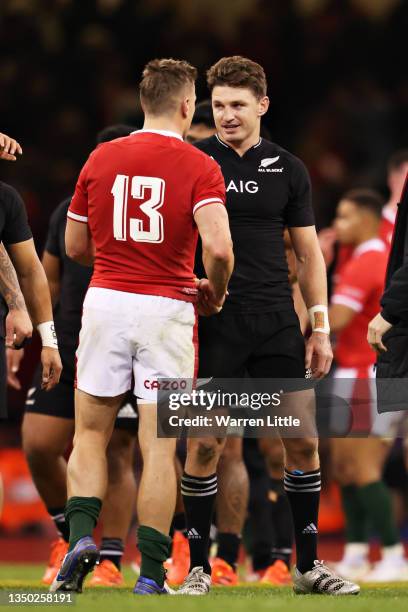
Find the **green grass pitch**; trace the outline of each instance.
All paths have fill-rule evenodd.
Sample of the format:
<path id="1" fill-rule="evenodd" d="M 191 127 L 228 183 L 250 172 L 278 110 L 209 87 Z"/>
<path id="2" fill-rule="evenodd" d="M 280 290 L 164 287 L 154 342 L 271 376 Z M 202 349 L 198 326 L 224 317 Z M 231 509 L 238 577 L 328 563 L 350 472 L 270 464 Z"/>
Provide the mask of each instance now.
<path id="1" fill-rule="evenodd" d="M 211 594 L 205 597 L 134 597 L 131 592 L 136 577 L 129 568 L 125 568 L 126 587 L 119 589 L 85 589 L 83 594 L 77 596 L 75 605 L 0 606 L 0 610 L 25 609 L 43 610 L 61 608 L 67 612 L 71 609 L 76 612 L 89 611 L 107 612 L 116 611 L 154 612 L 161 610 L 172 612 L 221 612 L 225 610 L 233 612 L 265 611 L 278 612 L 314 612 L 318 610 L 325 612 L 370 612 L 379 611 L 402 612 L 408 610 L 408 584 L 387 584 L 383 586 L 364 587 L 358 596 L 341 597 L 319 596 L 295 596 L 290 587 L 284 588 L 244 585 L 232 588 L 213 588 Z M 40 565 L 0 565 L 0 590 L 8 589 L 27 592 L 40 589 L 40 578 L 44 567 Z"/>

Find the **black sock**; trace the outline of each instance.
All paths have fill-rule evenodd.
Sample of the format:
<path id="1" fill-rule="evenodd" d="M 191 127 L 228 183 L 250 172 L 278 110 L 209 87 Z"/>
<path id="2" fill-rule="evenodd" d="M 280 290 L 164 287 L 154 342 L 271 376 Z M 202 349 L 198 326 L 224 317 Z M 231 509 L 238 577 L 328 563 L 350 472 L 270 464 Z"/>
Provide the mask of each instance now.
<path id="1" fill-rule="evenodd" d="M 69 527 L 69 523 L 66 521 L 64 511 L 65 513 L 65 507 L 57 507 L 55 508 L 46 508 L 49 514 L 54 523 L 57 530 L 59 536 L 64 539 L 68 543 L 69 541 L 69 533 L 70 535 Z"/>
<path id="2" fill-rule="evenodd" d="M 172 523 L 170 529 L 170 537 L 173 537 L 175 531 L 179 531 L 184 535 L 186 536 L 187 529 L 186 526 L 186 520 L 184 512 L 182 512 L 174 515 Z"/>
<path id="3" fill-rule="evenodd" d="M 119 571 L 121 570 L 121 561 L 124 551 L 124 544 L 122 538 L 117 538 L 103 537 L 101 542 L 100 549 L 100 563 L 104 560 L 109 560 L 116 566 Z"/>
<path id="4" fill-rule="evenodd" d="M 210 575 L 211 569 L 208 559 L 209 543 L 210 530 L 217 490 L 217 476 L 215 473 L 206 477 L 202 477 L 190 476 L 184 472 L 181 482 L 181 490 L 185 509 L 187 530 L 187 536 L 189 540 L 190 554 L 190 572 L 193 567 L 202 566 L 204 571 Z"/>
<path id="5" fill-rule="evenodd" d="M 218 532 L 218 547 L 217 556 L 227 562 L 236 572 L 236 569 L 241 539 L 240 535 L 229 533 L 224 533 Z"/>
<path id="6" fill-rule="evenodd" d="M 290 570 L 290 565 L 293 542 L 293 521 L 288 498 L 284 489 L 283 480 L 279 479 L 269 478 L 269 487 L 270 493 L 269 498 L 271 501 L 271 515 L 276 534 L 275 539 L 275 543 L 272 549 L 272 563 L 278 560 L 282 560 Z"/>
<path id="7" fill-rule="evenodd" d="M 285 469 L 284 485 L 290 505 L 293 517 L 296 548 L 296 566 L 300 573 L 304 573 L 312 569 L 317 558 L 317 528 L 320 492 L 321 488 L 321 482 L 320 469 L 309 472 L 304 472 L 297 470 L 290 472 Z"/>

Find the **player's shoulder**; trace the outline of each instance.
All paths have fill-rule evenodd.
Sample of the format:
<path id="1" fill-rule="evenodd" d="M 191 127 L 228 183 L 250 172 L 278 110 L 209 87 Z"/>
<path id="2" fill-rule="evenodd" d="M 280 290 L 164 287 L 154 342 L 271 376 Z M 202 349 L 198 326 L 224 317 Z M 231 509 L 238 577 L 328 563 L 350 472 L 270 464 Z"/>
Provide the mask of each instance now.
<path id="1" fill-rule="evenodd" d="M 5 204 L 18 202 L 19 204 L 22 202 L 22 198 L 16 189 L 7 183 L 0 181 L 0 200 Z"/>
<path id="2" fill-rule="evenodd" d="M 215 135 L 214 135 L 207 138 L 197 141 L 192 145 L 194 149 L 198 150 L 207 155 L 211 155 L 213 151 L 217 148 L 217 139 Z"/>
<path id="3" fill-rule="evenodd" d="M 191 164 L 201 171 L 209 170 L 208 171 L 219 168 L 219 164 L 213 159 L 211 148 L 207 148 L 206 145 L 207 141 L 211 140 L 211 138 L 196 142 L 192 144 L 183 141 L 179 143 L 183 149 Z"/>
<path id="4" fill-rule="evenodd" d="M 291 167 L 295 169 L 306 169 L 304 162 L 297 156 L 288 150 L 276 143 L 266 139 L 263 137 L 259 146 L 259 153 L 268 157 L 273 158 L 279 156 L 280 161 L 285 161 Z"/>
<path id="5" fill-rule="evenodd" d="M 361 274 L 363 278 L 368 279 L 380 276 L 382 278 L 388 259 L 388 251 L 386 246 L 381 239 L 374 239 L 371 244 L 363 245 L 361 250 L 357 247 L 349 261 L 344 265 L 344 273 L 348 275 L 357 274 Z"/>
<path id="6" fill-rule="evenodd" d="M 51 216 L 50 223 L 58 223 L 62 220 L 64 220 L 65 221 L 71 200 L 73 198 L 69 197 L 61 201 L 54 210 Z"/>

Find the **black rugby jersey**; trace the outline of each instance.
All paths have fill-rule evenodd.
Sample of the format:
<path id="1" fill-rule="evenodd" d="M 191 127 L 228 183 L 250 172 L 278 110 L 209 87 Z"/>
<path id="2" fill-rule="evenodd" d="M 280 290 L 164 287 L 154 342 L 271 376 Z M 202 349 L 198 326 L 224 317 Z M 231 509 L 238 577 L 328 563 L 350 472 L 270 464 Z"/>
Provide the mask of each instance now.
<path id="1" fill-rule="evenodd" d="M 265 312 L 293 308 L 292 294 L 288 278 L 288 269 L 285 253 L 283 234 L 285 227 L 301 227 L 314 225 L 314 216 L 312 208 L 310 179 L 304 164 L 296 157 L 278 145 L 262 138 L 241 157 L 215 135 L 194 145 L 215 159 L 220 165 L 225 180 L 227 195 L 227 205 L 235 258 L 235 266 L 228 286 L 229 294 L 223 309 L 233 312 Z M 197 250 L 196 265 L 197 276 L 205 276 L 202 264 L 201 247 Z"/>
<path id="2" fill-rule="evenodd" d="M 26 211 L 23 200 L 16 190 L 6 183 L 0 182 L 0 241 L 7 245 L 23 242 L 32 238 L 31 230 L 28 224 Z M 4 319 L 8 311 L 7 304 L 0 294 L 0 337 L 3 338 L 5 333 L 4 326 Z"/>
<path id="3" fill-rule="evenodd" d="M 65 234 L 67 213 L 71 198 L 69 198 L 59 204 L 51 216 L 45 248 L 51 255 L 59 258 L 60 264 L 60 297 L 54 313 L 54 319 L 60 350 L 72 352 L 77 348 L 79 333 L 81 326 L 82 308 L 84 299 L 92 274 L 93 269 L 76 262 L 66 255 L 65 246 Z"/>

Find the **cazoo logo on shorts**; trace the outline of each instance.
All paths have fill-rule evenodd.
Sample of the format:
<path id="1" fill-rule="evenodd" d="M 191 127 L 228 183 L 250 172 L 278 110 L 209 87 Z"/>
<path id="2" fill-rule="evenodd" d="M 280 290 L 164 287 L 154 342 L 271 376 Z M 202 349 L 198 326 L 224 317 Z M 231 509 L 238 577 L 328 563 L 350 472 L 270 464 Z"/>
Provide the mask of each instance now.
<path id="1" fill-rule="evenodd" d="M 183 379 L 161 380 L 148 380 L 148 379 L 144 381 L 144 387 L 149 390 L 172 391 L 183 390 L 187 389 L 187 380 Z"/>

